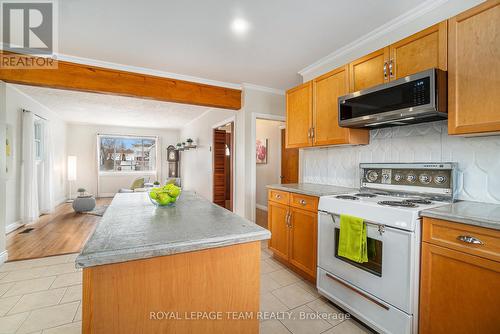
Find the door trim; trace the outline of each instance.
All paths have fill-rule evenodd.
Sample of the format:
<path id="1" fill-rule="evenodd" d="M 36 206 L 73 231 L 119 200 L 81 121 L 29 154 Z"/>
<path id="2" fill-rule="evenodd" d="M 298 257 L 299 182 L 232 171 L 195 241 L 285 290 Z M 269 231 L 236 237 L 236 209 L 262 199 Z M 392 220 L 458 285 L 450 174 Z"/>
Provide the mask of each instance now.
<path id="1" fill-rule="evenodd" d="M 251 126 L 250 143 L 245 145 L 251 145 L 250 168 L 250 211 L 248 219 L 255 222 L 256 210 L 256 149 L 255 145 L 256 137 L 256 120 L 258 119 L 280 121 L 285 122 L 286 120 L 285 116 L 270 114 L 261 113 L 257 113 L 253 112 L 251 115 Z M 280 163 L 279 169 L 281 170 L 281 158 Z"/>

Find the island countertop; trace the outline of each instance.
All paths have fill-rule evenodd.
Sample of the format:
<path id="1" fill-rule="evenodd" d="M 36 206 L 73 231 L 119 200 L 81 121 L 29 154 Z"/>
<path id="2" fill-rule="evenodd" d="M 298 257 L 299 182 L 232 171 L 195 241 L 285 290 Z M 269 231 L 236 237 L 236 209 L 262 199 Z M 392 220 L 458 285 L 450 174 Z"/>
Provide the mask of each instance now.
<path id="1" fill-rule="evenodd" d="M 155 257 L 243 243 L 269 239 L 271 235 L 269 231 L 227 210 L 212 203 L 193 192 L 184 191 L 174 207 L 157 208 L 149 200 L 148 193 L 120 193 L 116 195 L 94 232 L 76 259 L 76 266 L 81 268 Z"/>

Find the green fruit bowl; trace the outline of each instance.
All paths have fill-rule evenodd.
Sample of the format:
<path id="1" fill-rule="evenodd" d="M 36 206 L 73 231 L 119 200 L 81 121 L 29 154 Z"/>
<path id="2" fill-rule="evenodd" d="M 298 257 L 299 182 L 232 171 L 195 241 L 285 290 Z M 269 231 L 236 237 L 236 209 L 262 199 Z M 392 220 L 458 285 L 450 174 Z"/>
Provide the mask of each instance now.
<path id="1" fill-rule="evenodd" d="M 176 202 L 179 198 L 181 193 L 181 189 L 174 185 L 167 185 L 163 187 L 152 188 L 149 192 L 149 196 L 148 196 L 150 200 L 155 206 L 160 207 L 169 207 L 174 206 Z"/>

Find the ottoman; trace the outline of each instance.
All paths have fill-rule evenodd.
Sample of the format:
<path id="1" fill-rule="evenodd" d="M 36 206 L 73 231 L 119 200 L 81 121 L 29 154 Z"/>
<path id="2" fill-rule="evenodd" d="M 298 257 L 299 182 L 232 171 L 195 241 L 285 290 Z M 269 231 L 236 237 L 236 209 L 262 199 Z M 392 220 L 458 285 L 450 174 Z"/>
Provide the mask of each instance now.
<path id="1" fill-rule="evenodd" d="M 89 196 L 79 196 L 73 200 L 72 206 L 75 212 L 82 212 L 91 211 L 95 208 L 96 204 L 96 200 L 95 199 L 92 195 L 87 195 Z"/>

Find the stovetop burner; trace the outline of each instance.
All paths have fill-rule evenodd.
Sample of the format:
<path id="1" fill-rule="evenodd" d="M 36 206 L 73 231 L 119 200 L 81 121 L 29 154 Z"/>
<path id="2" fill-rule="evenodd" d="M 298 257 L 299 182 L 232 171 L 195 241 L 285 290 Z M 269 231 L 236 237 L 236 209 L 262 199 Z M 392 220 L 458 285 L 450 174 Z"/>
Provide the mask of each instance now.
<path id="1" fill-rule="evenodd" d="M 361 197 L 372 198 L 377 196 L 376 194 L 368 193 L 358 193 L 353 196 Z"/>
<path id="2" fill-rule="evenodd" d="M 415 204 L 410 202 L 404 201 L 378 201 L 380 202 L 376 202 L 380 205 L 390 206 L 397 207 L 401 207 L 412 208 L 417 207 L 419 206 Z"/>
<path id="3" fill-rule="evenodd" d="M 359 198 L 354 196 L 348 195 L 339 195 L 334 197 L 340 199 L 355 200 L 359 200 Z"/>
<path id="4" fill-rule="evenodd" d="M 433 202 L 429 200 L 425 199 L 407 199 L 403 201 L 406 202 L 416 204 L 421 204 L 425 205 L 432 204 Z"/>

